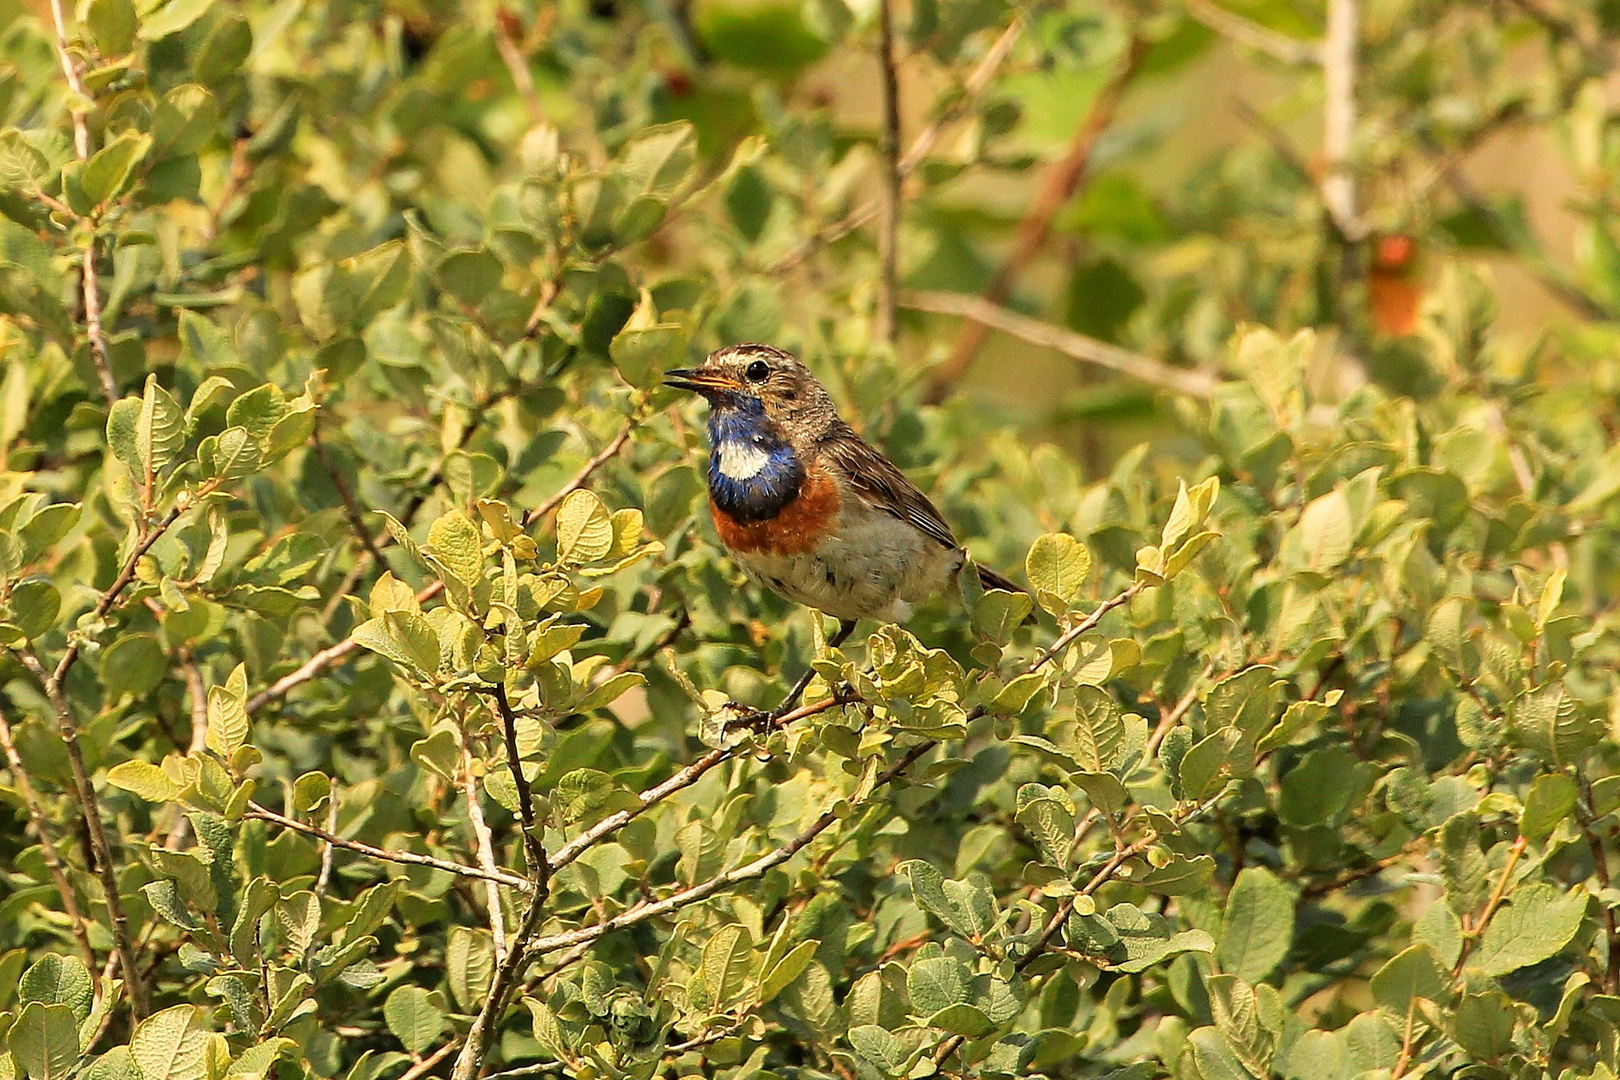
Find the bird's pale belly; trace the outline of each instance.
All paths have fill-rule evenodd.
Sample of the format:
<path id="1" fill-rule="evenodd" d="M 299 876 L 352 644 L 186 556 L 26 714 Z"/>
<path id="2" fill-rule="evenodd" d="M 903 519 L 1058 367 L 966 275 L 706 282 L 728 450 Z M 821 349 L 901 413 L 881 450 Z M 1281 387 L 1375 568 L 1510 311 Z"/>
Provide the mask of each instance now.
<path id="1" fill-rule="evenodd" d="M 853 500 L 842 507 L 835 525 L 812 546 L 790 552 L 732 550 L 733 558 L 751 577 L 789 599 L 841 619 L 868 618 L 886 622 L 906 621 L 915 606 L 945 588 L 961 565 L 962 556 L 893 517 Z"/>

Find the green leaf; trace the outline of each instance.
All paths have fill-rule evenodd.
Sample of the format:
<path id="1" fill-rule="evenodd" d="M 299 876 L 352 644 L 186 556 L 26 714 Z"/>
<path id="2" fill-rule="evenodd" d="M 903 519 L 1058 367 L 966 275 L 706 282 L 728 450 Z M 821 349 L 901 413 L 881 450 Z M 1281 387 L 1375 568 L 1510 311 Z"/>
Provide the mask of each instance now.
<path id="1" fill-rule="evenodd" d="M 1499 991 L 1466 994 L 1458 1001 L 1453 1021 L 1453 1036 L 1466 1053 L 1479 1061 L 1493 1062 L 1513 1050 L 1513 1039 L 1516 1017 L 1510 1000 Z"/>
<path id="2" fill-rule="evenodd" d="M 973 626 L 979 633 L 998 643 L 1004 643 L 1029 614 L 1034 603 L 1031 597 L 1023 593 L 1011 593 L 1000 590 L 990 590 L 983 593 L 973 609 Z"/>
<path id="3" fill-rule="evenodd" d="M 101 681 L 110 701 L 126 693 L 138 697 L 145 695 L 156 687 L 163 679 L 167 665 L 164 649 L 158 638 L 149 634 L 129 634 L 118 639 L 102 653 L 100 668 Z"/>
<path id="4" fill-rule="evenodd" d="M 209 10 L 212 0 L 169 0 L 169 2 L 150 15 L 142 22 L 139 33 L 141 40 L 155 41 L 185 29 Z M 147 1080 L 157 1080 L 149 1076 Z"/>
<path id="5" fill-rule="evenodd" d="M 552 796 L 553 807 L 563 822 L 570 823 L 581 820 L 607 804 L 616 788 L 614 781 L 607 773 L 594 769 L 583 768 L 570 771 L 558 780 Z"/>
<path id="6" fill-rule="evenodd" d="M 107 781 L 114 786 L 131 792 L 149 802 L 161 804 L 176 801 L 184 787 L 173 780 L 159 767 L 143 761 L 131 760 L 113 766 L 108 772 Z"/>
<path id="7" fill-rule="evenodd" d="M 202 1022 L 201 1010 L 191 1005 L 178 1005 L 163 1010 L 148 1017 L 137 1026 L 131 1039 L 130 1050 L 145 1080 L 203 1080 L 206 1075 L 205 1059 L 208 1033 Z"/>
<path id="8" fill-rule="evenodd" d="M 686 355 L 687 337 L 685 328 L 679 324 L 661 323 L 644 327 L 623 329 L 612 339 L 609 350 L 611 358 L 626 382 L 643 389 L 657 385 L 666 369 L 677 365 Z"/>
<path id="9" fill-rule="evenodd" d="M 492 937 L 487 931 L 456 925 L 450 929 L 446 951 L 446 973 L 452 999 L 463 1013 L 476 1013 L 488 993 L 495 970 Z"/>
<path id="10" fill-rule="evenodd" d="M 299 1048 L 294 1040 L 283 1038 L 273 1038 L 252 1046 L 245 1050 L 232 1061 L 225 1074 L 228 1080 L 262 1080 L 270 1075 L 275 1062 L 284 1055 Z"/>
<path id="11" fill-rule="evenodd" d="M 1418 998 L 1443 1003 L 1450 993 L 1450 973 L 1443 969 L 1433 951 L 1426 945 L 1416 944 L 1398 954 L 1383 965 L 1370 981 L 1374 1000 L 1403 1020 Z"/>
<path id="12" fill-rule="evenodd" d="M 1572 940 L 1579 929 L 1587 907 L 1587 895 L 1580 887 L 1565 894 L 1552 885 L 1537 883 L 1521 886 L 1513 891 L 1507 903 L 1495 913 L 1481 938 L 1477 952 L 1470 958 L 1470 964 L 1491 977 L 1504 975 L 1556 955 Z"/>
<path id="13" fill-rule="evenodd" d="M 1327 572 L 1339 566 L 1349 557 L 1353 547 L 1354 529 L 1350 504 L 1343 490 L 1336 490 L 1312 500 L 1302 512 L 1299 524 L 1300 535 L 1309 568 L 1321 572 Z"/>
<path id="14" fill-rule="evenodd" d="M 698 968 L 709 993 L 713 1009 L 718 1009 L 726 1006 L 740 994 L 746 982 L 750 967 L 751 941 L 746 929 L 738 924 L 729 924 L 719 928 L 704 946 Z"/>
<path id="15" fill-rule="evenodd" d="M 778 963 L 765 973 L 760 983 L 759 1002 L 763 1005 L 773 1000 L 805 970 L 817 952 L 821 942 L 810 940 L 801 942 L 784 955 Z"/>
<path id="16" fill-rule="evenodd" d="M 1019 793 L 1019 808 L 1015 819 L 1034 840 L 1044 862 L 1051 866 L 1062 867 L 1067 863 L 1068 852 L 1073 842 L 1075 825 L 1073 805 L 1050 797 L 1033 798 L 1026 802 L 1024 796 L 1026 790 L 1040 785 L 1026 785 Z"/>
<path id="17" fill-rule="evenodd" d="M 643 128 L 619 152 L 620 169 L 631 187 L 640 193 L 669 195 L 683 184 L 696 164 L 697 146 L 696 133 L 692 124 L 682 121 Z"/>
<path id="18" fill-rule="evenodd" d="M 82 961 L 76 957 L 48 954 L 32 965 L 23 975 L 18 988 L 18 999 L 24 1003 L 36 1002 L 48 1005 L 65 1005 L 70 1008 L 76 1021 L 81 1024 L 90 1016 L 94 999 L 94 983 L 90 973 Z"/>
<path id="19" fill-rule="evenodd" d="M 250 476 L 262 467 L 263 457 L 259 443 L 245 427 L 235 426 L 227 428 L 218 435 L 204 439 L 198 450 L 198 460 L 204 475 L 226 483 Z"/>
<path id="20" fill-rule="evenodd" d="M 22 581 L 13 588 L 10 600 L 11 620 L 25 638 L 32 640 L 41 637 L 56 626 L 61 612 L 61 595 L 48 580 L 36 578 Z"/>
<path id="21" fill-rule="evenodd" d="M 483 544 L 479 528 L 461 511 L 450 511 L 436 519 L 428 530 L 427 550 L 441 561 L 452 576 L 469 590 L 481 583 L 484 569 Z"/>
<path id="22" fill-rule="evenodd" d="M 938 918 L 959 935 L 973 939 L 986 932 L 994 922 L 994 900 L 988 889 L 976 882 L 945 879 L 939 870 L 931 864 L 921 860 L 911 860 L 899 865 L 898 871 L 908 877 L 914 898 L 918 904 Z"/>
<path id="23" fill-rule="evenodd" d="M 438 673 L 440 655 L 437 634 L 424 616 L 410 612 L 386 612 L 355 627 L 350 636 L 363 647 L 378 653 L 424 677 L 431 678 Z"/>
<path id="24" fill-rule="evenodd" d="M 1247 867 L 1238 874 L 1228 898 L 1219 943 L 1214 953 L 1222 971 L 1232 974 L 1252 985 L 1265 979 L 1288 952 L 1292 941 L 1295 910 L 1293 892 L 1269 871 L 1261 867 Z"/>
<path id="25" fill-rule="evenodd" d="M 614 538 L 611 515 L 600 499 L 590 491 L 579 489 L 570 493 L 558 508 L 556 522 L 559 561 L 572 565 L 579 565 L 596 561 L 606 556 L 612 548 Z"/>
<path id="26" fill-rule="evenodd" d="M 301 774 L 293 783 L 293 807 L 301 813 L 310 813 L 320 808 L 331 795 L 332 787 L 330 778 L 323 773 L 316 771 Z"/>
<path id="27" fill-rule="evenodd" d="M 1029 550 L 1025 564 L 1029 580 L 1044 608 L 1055 615 L 1063 615 L 1082 587 L 1090 571 L 1091 559 L 1089 551 L 1076 538 L 1064 533 L 1048 533 L 1037 538 Z"/>
<path id="28" fill-rule="evenodd" d="M 907 990 L 911 1000 L 913 1013 L 920 1017 L 932 1016 L 955 1005 L 967 1004 L 969 1000 L 969 975 L 963 964 L 954 957 L 921 958 L 914 962 L 907 974 Z"/>
<path id="29" fill-rule="evenodd" d="M 153 144 L 149 135 L 126 131 L 97 151 L 86 164 L 82 173 L 81 184 L 85 196 L 92 205 L 99 205 L 119 194 L 127 183 L 134 168 L 145 156 Z"/>
<path id="30" fill-rule="evenodd" d="M 434 275 L 443 289 L 461 303 L 476 307 L 500 286 L 504 268 L 497 257 L 483 249 L 451 251 L 441 259 L 434 269 Z"/>
<path id="31" fill-rule="evenodd" d="M 446 1018 L 444 1012 L 434 1001 L 434 995 L 419 986 L 403 985 L 394 989 L 384 1003 L 383 1012 L 388 1028 L 410 1053 L 418 1055 L 431 1048 L 444 1029 Z"/>
<path id="32" fill-rule="evenodd" d="M 1544 774 L 1536 778 L 1525 800 L 1520 823 L 1521 834 L 1527 839 L 1536 843 L 1544 841 L 1553 833 L 1554 829 L 1574 811 L 1578 796 L 1577 786 L 1569 775 L 1560 772 Z"/>
<path id="33" fill-rule="evenodd" d="M 860 1057 L 886 1075 L 900 1075 L 910 1055 L 906 1046 L 899 1038 L 881 1026 L 875 1025 L 860 1025 L 850 1029 L 848 1035 L 851 1046 Z"/>
<path id="34" fill-rule="evenodd" d="M 247 685 L 245 664 L 238 664 L 224 684 L 209 688 L 207 699 L 208 728 L 207 735 L 207 746 L 228 760 L 247 743 L 252 731 L 245 704 Z"/>
<path id="35" fill-rule="evenodd" d="M 128 52 L 133 44 L 138 23 L 136 12 L 130 0 L 90 0 L 86 14 L 86 24 L 96 44 L 97 50 L 105 56 L 115 56 Z"/>
<path id="36" fill-rule="evenodd" d="M 50 1004 L 40 1001 L 31 1001 L 19 1013 L 10 1027 L 8 1038 L 12 1057 L 28 1080 L 65 1080 L 79 1056 L 78 1021 L 73 1010 L 65 1004 Z"/>

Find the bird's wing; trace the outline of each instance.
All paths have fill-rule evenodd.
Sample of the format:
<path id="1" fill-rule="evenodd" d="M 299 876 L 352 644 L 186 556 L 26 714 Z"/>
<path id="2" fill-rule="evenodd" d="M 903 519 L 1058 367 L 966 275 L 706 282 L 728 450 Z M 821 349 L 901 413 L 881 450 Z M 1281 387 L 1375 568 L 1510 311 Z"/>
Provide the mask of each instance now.
<path id="1" fill-rule="evenodd" d="M 876 508 L 918 528 L 947 548 L 955 549 L 959 546 L 948 525 L 929 499 L 910 482 L 901 471 L 846 424 L 839 422 L 817 447 L 844 474 L 855 491 Z"/>

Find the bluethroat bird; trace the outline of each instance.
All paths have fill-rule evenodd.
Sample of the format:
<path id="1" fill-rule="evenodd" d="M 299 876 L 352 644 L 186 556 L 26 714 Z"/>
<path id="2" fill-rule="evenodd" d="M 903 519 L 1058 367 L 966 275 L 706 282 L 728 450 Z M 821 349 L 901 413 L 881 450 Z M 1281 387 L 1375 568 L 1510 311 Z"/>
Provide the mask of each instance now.
<path id="1" fill-rule="evenodd" d="M 667 370 L 665 384 L 701 394 L 710 402 L 708 484 L 710 513 L 723 546 L 749 577 L 781 595 L 840 620 L 832 645 L 845 641 L 860 618 L 903 623 L 920 604 L 954 581 L 966 554 L 937 509 L 898 469 L 840 418 L 829 394 L 803 363 L 787 352 L 762 344 L 738 344 L 711 353 L 699 368 Z M 985 588 L 1019 591 L 1017 585 L 980 566 L 978 576 Z M 783 704 L 789 706 L 802 692 L 806 677 Z"/>

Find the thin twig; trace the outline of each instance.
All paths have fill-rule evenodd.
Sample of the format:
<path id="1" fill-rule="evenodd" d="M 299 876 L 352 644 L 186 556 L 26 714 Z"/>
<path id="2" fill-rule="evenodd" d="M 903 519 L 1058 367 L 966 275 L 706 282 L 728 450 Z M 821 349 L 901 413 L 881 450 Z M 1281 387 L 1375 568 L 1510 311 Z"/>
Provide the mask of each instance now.
<path id="1" fill-rule="evenodd" d="M 187 753 L 194 757 L 206 750 L 208 729 L 207 691 L 202 674 L 192 655 L 187 651 L 181 656 L 181 667 L 191 702 L 190 712 L 191 728 Z M 164 845 L 166 850 L 177 851 L 181 849 L 189 833 L 190 823 L 182 805 L 176 804 L 175 817 Z"/>
<path id="2" fill-rule="evenodd" d="M 56 848 L 56 843 L 41 801 L 24 764 L 15 747 L 11 727 L 4 714 L 0 711 L 0 746 L 12 775 L 12 782 L 25 804 L 30 821 L 40 845 L 41 856 L 57 889 L 74 934 L 89 966 L 93 969 L 96 965 L 95 952 L 88 935 L 87 927 L 78 903 L 77 892 L 68 879 L 65 867 Z"/>
<path id="3" fill-rule="evenodd" d="M 110 407 L 119 400 L 120 394 L 112 372 L 110 352 L 102 328 L 97 265 L 98 245 L 92 228 L 87 241 L 81 249 L 81 280 L 87 332 L 103 395 Z M 92 157 L 88 120 L 82 106 L 91 98 L 69 48 L 66 15 L 62 0 L 50 0 L 57 56 L 70 92 L 69 110 L 73 124 L 75 153 L 81 163 Z"/>
<path id="4" fill-rule="evenodd" d="M 493 874 L 499 869 L 495 856 L 493 837 L 482 810 L 477 781 L 474 775 L 470 750 L 464 744 L 462 752 L 462 788 L 467 807 L 469 826 L 473 835 L 479 862 L 486 872 Z M 508 949 L 502 899 L 498 885 L 495 881 L 486 879 L 486 899 L 496 964 L 504 962 Z"/>
<path id="5" fill-rule="evenodd" d="M 92 623 L 97 622 L 109 612 L 123 591 L 133 580 L 138 562 L 177 519 L 182 512 L 182 506 L 177 503 L 162 520 L 141 539 L 126 560 L 114 581 L 100 597 L 90 617 L 80 621 Z M 83 638 L 73 634 L 67 649 L 49 678 L 59 688 L 63 685 L 67 675 L 81 653 Z"/>
<path id="6" fill-rule="evenodd" d="M 321 464 L 339 495 L 351 530 L 375 563 L 381 563 L 382 557 L 376 541 L 364 522 L 363 511 L 348 484 L 322 441 L 318 423 L 311 435 L 311 444 Z"/>
<path id="7" fill-rule="evenodd" d="M 528 64 L 528 58 L 515 40 L 504 11 L 497 11 L 494 20 L 494 37 L 496 48 L 512 80 L 530 115 L 531 123 L 538 125 L 547 122 L 547 115 Z M 548 6 L 542 10 L 552 13 L 556 10 Z"/>
<path id="8" fill-rule="evenodd" d="M 1055 215 L 1074 195 L 1087 172 L 1098 143 L 1111 124 L 1148 48 L 1147 40 L 1134 34 L 1113 76 L 1102 86 L 1076 131 L 1064 156 L 1045 171 L 1034 200 L 1019 226 L 1011 250 L 981 294 L 986 301 L 998 305 L 1007 300 L 1020 276 L 1046 243 Z M 936 404 L 944 399 L 970 366 L 988 334 L 988 327 L 976 321 L 963 327 L 948 358 L 935 369 L 925 394 L 925 402 Z"/>
<path id="9" fill-rule="evenodd" d="M 1150 831 L 1132 844 L 1118 848 L 1075 894 L 1065 898 L 1043 926 L 1041 931 L 1025 953 L 1014 965 L 1015 972 L 1022 973 L 1046 950 L 1051 941 L 1066 922 L 1078 898 L 1092 895 L 1111 879 L 1121 866 L 1130 859 L 1139 855 L 1159 839 L 1158 832 Z M 966 1039 L 960 1035 L 953 1035 L 936 1048 L 932 1058 L 937 1065 L 942 1065 Z M 1179 818 L 1176 824 L 1184 825 L 1211 810 L 1222 796 L 1218 794 Z"/>
<path id="10" fill-rule="evenodd" d="M 329 887 L 335 863 L 336 844 L 330 840 L 325 840 L 322 847 L 320 869 L 314 891 L 317 898 L 324 898 Z M 334 836 L 337 832 L 339 815 L 339 802 L 338 793 L 334 785 L 327 793 L 327 807 L 326 831 Z M 490 882 L 490 888 L 495 888 L 494 884 Z"/>
<path id="11" fill-rule="evenodd" d="M 883 121 L 881 148 L 884 177 L 878 250 L 881 270 L 876 339 L 892 344 L 897 340 L 898 234 L 902 205 L 902 175 L 900 171 L 900 90 L 893 34 L 892 0 L 878 0 L 880 84 L 882 89 Z"/>
<path id="12" fill-rule="evenodd" d="M 1482 938 L 1492 918 L 1505 899 L 1511 883 L 1512 874 L 1527 847 L 1527 839 L 1521 834 L 1513 843 L 1499 879 L 1479 919 L 1470 932 L 1465 935 L 1460 953 L 1451 974 L 1454 981 L 1460 976 L 1477 941 Z"/>
<path id="13" fill-rule="evenodd" d="M 489 1042 L 506 1008 L 518 978 L 527 962 L 536 954 L 531 945 L 532 936 L 542 921 L 546 897 L 544 889 L 531 892 L 521 923 L 504 962 L 498 965 L 488 995 L 469 1029 L 454 1068 L 452 1080 L 476 1080 L 483 1068 Z"/>
<path id="14" fill-rule="evenodd" d="M 537 956 L 593 941 L 606 934 L 631 927 L 691 905 L 742 882 L 758 878 L 774 867 L 786 862 L 843 817 L 830 809 L 787 843 L 751 861 L 657 901 L 639 903 L 617 916 L 589 926 L 533 939 L 530 943 L 530 952 Z M 923 755 L 938 745 L 937 740 L 929 740 L 910 749 L 895 764 L 878 777 L 873 787 L 874 792 L 904 773 Z M 860 805 L 852 800 L 849 805 Z"/>
<path id="15" fill-rule="evenodd" d="M 359 642 L 352 638 L 348 638 L 315 654 L 301 666 L 253 696 L 246 702 L 246 712 L 251 715 L 270 702 L 283 697 L 297 687 L 312 680 L 350 655 L 361 647 Z M 419 604 L 425 603 L 443 591 L 443 581 L 436 581 L 418 591 L 416 597 Z"/>
<path id="16" fill-rule="evenodd" d="M 127 913 L 122 902 L 112 849 L 102 820 L 93 782 L 78 739 L 78 727 L 60 681 L 49 673 L 32 650 L 24 649 L 15 654 L 42 685 L 53 708 L 64 747 L 68 755 L 82 820 L 89 838 L 97 875 L 102 886 L 115 947 L 134 1018 L 138 1021 L 148 1014 L 148 1001 L 145 982 L 136 961 Z"/>
<path id="17" fill-rule="evenodd" d="M 397 863 L 427 866 L 460 876 L 493 881 L 525 891 L 532 891 L 533 885 L 526 879 L 502 870 L 491 871 L 409 851 L 388 850 L 340 836 L 332 831 L 297 820 L 250 801 L 244 816 L 267 821 L 318 838 L 336 846 L 378 859 Z"/>
<path id="18" fill-rule="evenodd" d="M 1181 699 L 1162 717 L 1149 737 L 1145 751 L 1145 757 L 1152 759 L 1163 740 L 1189 710 L 1196 700 L 1197 693 L 1204 680 L 1208 678 L 1214 669 L 1214 663 L 1209 663 L 1198 678 L 1194 679 Z"/>
<path id="19" fill-rule="evenodd" d="M 507 763 L 515 785 L 529 870 L 538 892 L 545 892 L 550 872 L 550 866 L 538 834 L 531 787 L 523 770 L 518 745 L 516 718 L 507 697 L 504 684 L 495 682 L 492 696 L 496 702 L 502 727 Z"/>
<path id="20" fill-rule="evenodd" d="M 962 94 L 916 137 L 897 165 L 902 182 L 909 180 L 949 126 L 970 112 L 987 89 L 1024 29 L 1023 16 L 1016 15 L 963 83 Z M 882 209 L 882 200 L 874 199 L 863 203 L 840 219 L 820 229 L 800 242 L 764 269 L 771 276 L 787 273 L 801 264 L 814 252 L 850 234 L 878 217 Z"/>
<path id="21" fill-rule="evenodd" d="M 569 482 L 525 515 L 524 522 L 525 528 L 543 518 L 557 507 L 571 493 L 582 488 L 599 468 L 621 451 L 640 422 L 640 417 L 632 416 L 617 436 L 600 451 L 589 459 Z"/>
<path id="22" fill-rule="evenodd" d="M 400 1075 L 396 1080 L 420 1080 L 461 1045 L 463 1040 L 458 1037 L 450 1040 L 431 1054 L 420 1061 L 413 1064 L 411 1068 Z"/>
<path id="23" fill-rule="evenodd" d="M 1140 381 L 1193 397 L 1209 398 L 1218 380 L 1204 372 L 1171 366 L 1160 361 L 1067 329 L 1027 317 L 977 296 L 938 291 L 903 293 L 900 304 L 910 309 L 966 318 L 981 326 L 1003 332 L 1033 344 L 1052 349 L 1079 360 L 1127 375 Z"/>
<path id="24" fill-rule="evenodd" d="M 740 755 L 743 748 L 713 749 L 657 785 L 638 794 L 639 805 L 632 809 L 618 811 L 602 819 L 573 840 L 560 847 L 550 859 L 550 868 L 553 873 L 572 862 L 590 848 L 660 802 L 679 791 L 691 786 L 714 768 Z M 847 699 L 835 695 L 797 708 L 772 721 L 772 730 L 778 730 L 798 721 L 847 703 Z"/>
<path id="25" fill-rule="evenodd" d="M 1295 39 L 1220 6 L 1210 0 L 1181 0 L 1189 15 L 1209 28 L 1237 43 L 1262 53 L 1285 64 L 1294 65 L 1312 65 L 1321 63 L 1322 47 L 1317 43 Z"/>

